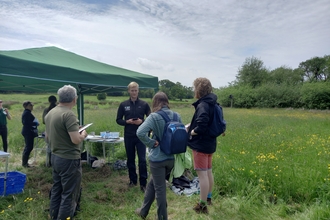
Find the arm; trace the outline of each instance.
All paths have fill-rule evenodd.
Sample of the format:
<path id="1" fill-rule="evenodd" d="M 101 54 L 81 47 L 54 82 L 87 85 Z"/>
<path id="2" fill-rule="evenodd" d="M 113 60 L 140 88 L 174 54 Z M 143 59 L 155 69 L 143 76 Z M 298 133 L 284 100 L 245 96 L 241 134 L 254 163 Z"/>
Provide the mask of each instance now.
<path id="1" fill-rule="evenodd" d="M 80 133 L 78 131 L 68 132 L 70 136 L 72 143 L 77 144 L 81 143 L 87 136 L 87 134 L 85 130 Z"/>
<path id="2" fill-rule="evenodd" d="M 118 108 L 117 113 L 116 122 L 118 125 L 125 126 L 126 124 L 125 120 L 123 119 L 124 115 L 124 111 L 125 111 L 122 104 L 120 104 L 120 106 Z"/>
<path id="3" fill-rule="evenodd" d="M 153 139 L 149 138 L 149 132 L 154 129 L 152 125 L 153 124 L 153 120 L 152 115 L 145 120 L 143 124 L 140 125 L 136 133 L 137 136 L 141 141 L 143 143 L 147 146 L 150 147 L 157 147 L 159 142 Z"/>
<path id="4" fill-rule="evenodd" d="M 43 125 L 44 123 L 45 125 L 45 117 L 48 112 L 46 111 L 49 109 L 44 109 L 42 116 Z"/>
<path id="5" fill-rule="evenodd" d="M 3 110 L 5 111 L 7 115 L 6 116 L 8 120 L 11 120 L 11 116 L 7 108 Z"/>
<path id="6" fill-rule="evenodd" d="M 195 119 L 197 126 L 192 129 L 191 134 L 192 135 L 204 134 L 205 133 L 208 131 L 208 126 L 210 118 L 209 117 L 209 105 L 206 103 L 201 103 L 196 109 L 195 113 L 196 117 L 196 119 Z"/>

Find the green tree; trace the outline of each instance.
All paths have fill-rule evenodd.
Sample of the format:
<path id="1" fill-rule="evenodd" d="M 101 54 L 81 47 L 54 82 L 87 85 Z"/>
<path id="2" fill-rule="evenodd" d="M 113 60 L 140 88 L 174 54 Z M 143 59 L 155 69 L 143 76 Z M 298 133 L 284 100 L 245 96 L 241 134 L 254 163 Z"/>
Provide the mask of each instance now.
<path id="1" fill-rule="evenodd" d="M 300 70 L 302 69 L 298 69 L 292 70 L 291 68 L 284 66 L 283 66 L 270 71 L 269 75 L 269 82 L 272 83 L 278 84 L 295 85 L 303 82 L 303 71 Z"/>
<path id="2" fill-rule="evenodd" d="M 177 82 L 171 89 L 171 97 L 175 99 L 179 99 L 181 102 L 183 98 L 186 98 L 186 94 L 187 94 L 186 90 L 182 85 L 180 82 Z"/>
<path id="3" fill-rule="evenodd" d="M 325 74 L 325 81 L 330 81 L 330 55 L 326 55 L 324 56 L 325 62 L 325 72 L 324 70 Z"/>
<path id="4" fill-rule="evenodd" d="M 328 77 L 329 77 L 327 68 L 329 67 L 327 63 L 329 58 L 329 56 L 326 56 L 322 57 L 314 57 L 299 64 L 299 68 L 300 68 L 304 71 L 304 75 L 307 81 L 311 82 L 326 81 L 327 81 Z"/>
<path id="5" fill-rule="evenodd" d="M 171 93 L 171 89 L 175 86 L 175 83 L 167 79 L 163 80 L 160 80 L 159 83 L 159 90 L 163 92 L 167 95 L 169 99 L 172 99 Z"/>
<path id="6" fill-rule="evenodd" d="M 268 71 L 266 67 L 264 66 L 263 61 L 254 57 L 250 57 L 252 58 L 246 58 L 245 62 L 244 63 L 239 69 L 236 78 L 238 84 L 247 85 L 252 86 L 250 87 L 254 88 L 261 85 L 262 83 L 267 81 L 268 79 Z"/>
<path id="7" fill-rule="evenodd" d="M 155 93 L 154 89 L 143 89 L 139 90 L 139 97 L 144 98 L 151 98 L 153 97 Z"/>

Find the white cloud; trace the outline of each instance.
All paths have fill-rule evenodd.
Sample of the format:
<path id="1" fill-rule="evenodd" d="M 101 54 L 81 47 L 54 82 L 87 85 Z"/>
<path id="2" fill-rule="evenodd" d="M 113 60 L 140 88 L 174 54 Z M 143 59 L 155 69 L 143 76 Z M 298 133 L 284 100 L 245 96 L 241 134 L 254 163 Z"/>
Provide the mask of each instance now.
<path id="1" fill-rule="evenodd" d="M 144 68 L 147 69 L 157 69 L 162 70 L 169 71 L 169 72 L 174 70 L 173 66 L 170 64 L 165 65 L 155 61 L 150 60 L 143 58 L 137 58 L 136 62 Z"/>
<path id="2" fill-rule="evenodd" d="M 179 82 L 190 87 L 195 77 L 208 76 L 215 87 L 224 86 L 235 79 L 238 69 L 248 57 L 254 56 L 261 59 L 267 67 L 274 69 L 283 65 L 294 68 L 298 67 L 299 63 L 315 56 L 323 56 L 329 53 L 330 43 L 328 39 L 330 35 L 329 16 L 330 3 L 326 0 L 299 0 L 283 1 L 261 0 L 254 1 L 200 0 L 187 0 L 183 1 L 169 0 L 151 0 L 111 1 L 97 1 L 77 0 L 65 1 L 33 0 L 0 0 L 0 50 L 10 50 L 53 45 L 96 60 L 120 67 L 157 76 L 161 79 L 168 79 L 174 82 Z"/>

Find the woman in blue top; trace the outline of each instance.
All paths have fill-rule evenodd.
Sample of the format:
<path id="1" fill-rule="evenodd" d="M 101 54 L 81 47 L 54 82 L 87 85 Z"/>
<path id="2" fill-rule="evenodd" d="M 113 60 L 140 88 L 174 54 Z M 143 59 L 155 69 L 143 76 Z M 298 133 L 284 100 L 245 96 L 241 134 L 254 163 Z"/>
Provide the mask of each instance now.
<path id="1" fill-rule="evenodd" d="M 167 211 L 166 188 L 166 176 L 170 173 L 173 168 L 174 164 L 174 155 L 166 155 L 160 148 L 159 143 L 156 139 L 156 136 L 161 138 L 164 130 L 165 122 L 161 115 L 155 113 L 160 110 L 164 111 L 168 115 L 170 119 L 173 119 L 173 111 L 170 110 L 168 98 L 166 94 L 162 92 L 159 92 L 154 95 L 152 103 L 152 112 L 140 126 L 136 132 L 137 136 L 149 149 L 149 158 L 150 170 L 152 175 L 146 189 L 143 202 L 142 207 L 136 210 L 136 214 L 145 219 L 149 212 L 149 210 L 155 198 L 157 202 L 157 213 L 158 219 L 164 220 L 168 219 Z M 152 135 L 150 139 L 149 135 L 150 131 L 152 131 Z M 181 123 L 181 117 L 178 114 L 178 118 Z"/>

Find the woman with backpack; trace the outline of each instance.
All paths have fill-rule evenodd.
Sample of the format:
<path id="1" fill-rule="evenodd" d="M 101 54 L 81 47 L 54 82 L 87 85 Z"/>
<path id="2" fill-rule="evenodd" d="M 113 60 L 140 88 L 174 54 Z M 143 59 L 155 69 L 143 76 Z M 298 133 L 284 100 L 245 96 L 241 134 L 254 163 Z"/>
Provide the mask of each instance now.
<path id="1" fill-rule="evenodd" d="M 198 100 L 192 104 L 195 108 L 195 112 L 191 121 L 188 131 L 189 138 L 188 142 L 188 146 L 192 149 L 193 153 L 194 168 L 198 176 L 200 185 L 200 200 L 193 209 L 198 213 L 208 214 L 207 205 L 212 205 L 211 199 L 214 180 L 212 170 L 212 156 L 216 149 L 216 137 L 210 135 L 209 128 L 213 120 L 214 107 L 217 102 L 217 96 L 212 93 L 212 86 L 210 81 L 206 78 L 196 78 L 193 83 L 195 96 Z"/>
<path id="2" fill-rule="evenodd" d="M 168 219 L 167 211 L 166 186 L 166 176 L 168 176 L 173 168 L 174 164 L 174 155 L 167 155 L 160 149 L 160 145 L 158 139 L 162 140 L 163 132 L 164 134 L 165 121 L 161 115 L 156 112 L 160 111 L 164 111 L 172 121 L 175 113 L 177 114 L 179 123 L 181 120 L 180 116 L 169 108 L 169 103 L 167 95 L 163 92 L 159 92 L 154 95 L 152 103 L 152 112 L 139 127 L 136 133 L 138 137 L 149 149 L 149 158 L 150 170 L 152 175 L 150 180 L 147 185 L 142 206 L 134 211 L 143 219 L 147 217 L 150 208 L 155 198 L 157 202 L 157 213 L 158 219 L 164 220 Z M 151 139 L 148 135 L 152 131 Z"/>

